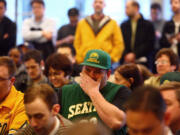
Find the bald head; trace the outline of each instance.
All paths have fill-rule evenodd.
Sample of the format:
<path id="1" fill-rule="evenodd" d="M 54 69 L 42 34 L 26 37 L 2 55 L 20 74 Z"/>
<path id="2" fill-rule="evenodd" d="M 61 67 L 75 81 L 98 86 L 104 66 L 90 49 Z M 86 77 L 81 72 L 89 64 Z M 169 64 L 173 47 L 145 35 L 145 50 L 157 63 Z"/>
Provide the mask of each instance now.
<path id="1" fill-rule="evenodd" d="M 95 14 L 102 14 L 103 12 L 103 10 L 105 6 L 105 0 L 94 0 L 93 5 L 94 10 Z"/>
<path id="2" fill-rule="evenodd" d="M 126 15 L 131 18 L 132 17 L 134 17 L 138 12 L 139 14 L 139 9 L 140 7 L 138 2 L 134 0 L 128 0 L 126 4 Z"/>

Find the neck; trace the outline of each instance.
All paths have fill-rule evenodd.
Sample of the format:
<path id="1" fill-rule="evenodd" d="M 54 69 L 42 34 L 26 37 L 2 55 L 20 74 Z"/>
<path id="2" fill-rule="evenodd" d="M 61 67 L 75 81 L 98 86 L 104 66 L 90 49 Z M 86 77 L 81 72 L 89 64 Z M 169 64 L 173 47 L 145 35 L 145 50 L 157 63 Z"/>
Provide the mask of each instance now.
<path id="1" fill-rule="evenodd" d="M 95 13 L 94 16 L 95 20 L 97 20 L 101 19 L 101 18 L 103 14 L 104 13 Z"/>
<path id="2" fill-rule="evenodd" d="M 57 123 L 56 120 L 56 116 L 54 116 L 51 126 L 49 129 L 48 133 L 46 134 L 48 135 L 52 132 L 55 127 Z"/>
<path id="3" fill-rule="evenodd" d="M 180 122 L 178 121 L 170 125 L 170 127 L 174 135 L 179 129 L 180 131 Z"/>
<path id="4" fill-rule="evenodd" d="M 36 83 L 42 80 L 43 77 L 42 72 L 37 78 L 33 79 L 33 83 Z"/>
<path id="5" fill-rule="evenodd" d="M 136 21 L 141 17 L 139 13 L 136 13 L 135 16 L 134 15 L 131 19 L 135 21 Z"/>
<path id="6" fill-rule="evenodd" d="M 173 18 L 175 20 L 173 21 L 180 22 L 180 13 L 176 13 L 178 14 L 175 14 Z"/>
<path id="7" fill-rule="evenodd" d="M 43 16 L 39 17 L 35 17 L 35 21 L 38 22 L 40 22 L 42 20 Z"/>

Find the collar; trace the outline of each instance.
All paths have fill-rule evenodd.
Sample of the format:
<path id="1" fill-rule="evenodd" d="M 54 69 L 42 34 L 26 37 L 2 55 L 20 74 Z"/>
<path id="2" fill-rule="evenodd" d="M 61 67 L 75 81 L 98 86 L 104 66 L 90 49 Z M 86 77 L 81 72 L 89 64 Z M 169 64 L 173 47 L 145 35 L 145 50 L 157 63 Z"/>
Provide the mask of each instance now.
<path id="1" fill-rule="evenodd" d="M 100 17 L 99 21 L 101 21 L 105 16 L 103 13 Z M 93 15 L 91 15 L 92 20 L 96 20 L 95 17 L 94 13 Z"/>
<path id="2" fill-rule="evenodd" d="M 18 93 L 13 85 L 12 87 L 9 94 L 8 95 L 5 99 L 0 105 L 0 110 L 3 106 L 4 107 L 11 109 L 13 108 L 15 101 L 16 98 L 15 98 Z"/>
<path id="3" fill-rule="evenodd" d="M 56 116 L 55 119 L 55 126 L 53 130 L 51 131 L 49 135 L 55 135 L 57 132 L 60 126 L 60 122 L 58 118 Z"/>
<path id="4" fill-rule="evenodd" d="M 44 15 L 41 20 L 38 22 L 35 20 L 35 16 L 32 17 L 34 18 L 32 18 L 35 23 L 42 23 L 45 19 Z"/>

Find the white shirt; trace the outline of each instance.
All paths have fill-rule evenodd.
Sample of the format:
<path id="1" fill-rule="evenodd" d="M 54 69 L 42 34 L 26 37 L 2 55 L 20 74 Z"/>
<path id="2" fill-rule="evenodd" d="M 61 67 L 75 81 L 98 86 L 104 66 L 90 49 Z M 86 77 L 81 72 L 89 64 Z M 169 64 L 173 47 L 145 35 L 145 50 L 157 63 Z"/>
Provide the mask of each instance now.
<path id="1" fill-rule="evenodd" d="M 34 41 L 39 43 L 43 43 L 48 41 L 47 40 L 46 38 L 42 36 L 42 31 L 32 31 L 31 28 L 40 29 L 45 30 L 43 31 L 48 31 L 53 33 L 53 39 L 55 39 L 56 33 L 56 24 L 54 20 L 47 18 L 44 17 L 41 21 L 37 22 L 34 17 L 30 18 L 29 18 L 24 21 L 22 27 L 22 35 L 25 41 Z"/>
<path id="2" fill-rule="evenodd" d="M 59 128 L 60 124 L 60 120 L 56 117 L 55 116 L 56 124 L 54 128 L 50 133 L 49 135 L 55 135 L 57 132 Z"/>

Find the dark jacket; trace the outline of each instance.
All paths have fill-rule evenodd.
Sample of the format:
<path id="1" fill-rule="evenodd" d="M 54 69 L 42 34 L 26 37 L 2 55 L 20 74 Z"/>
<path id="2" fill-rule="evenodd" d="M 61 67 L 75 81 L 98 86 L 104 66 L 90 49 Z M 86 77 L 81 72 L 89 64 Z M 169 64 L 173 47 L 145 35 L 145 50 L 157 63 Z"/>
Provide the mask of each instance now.
<path id="1" fill-rule="evenodd" d="M 173 20 L 169 20 L 171 21 L 166 22 L 163 28 L 162 37 L 160 40 L 160 48 L 167 48 L 171 47 L 171 45 L 168 40 L 167 37 L 167 35 L 172 36 L 175 34 L 175 24 Z M 178 51 L 179 53 L 178 53 L 180 57 L 180 44 L 179 42 L 177 46 L 178 46 Z M 180 29 L 179 27 L 179 31 L 180 33 Z"/>
<path id="2" fill-rule="evenodd" d="M 5 55 L 7 55 L 8 51 L 16 45 L 16 24 L 10 20 L 10 19 L 5 16 L 2 20 L 1 22 L 0 20 L 0 56 Z M 6 34 L 7 36 L 8 34 L 7 38 L 4 38 Z"/>
<path id="3" fill-rule="evenodd" d="M 138 20 L 137 24 L 135 40 L 134 46 L 134 50 L 131 49 L 131 37 L 132 31 L 131 24 L 131 20 L 129 19 L 121 24 L 121 28 L 125 44 L 125 48 L 124 55 L 130 52 L 131 52 L 135 53 L 137 58 L 144 56 L 146 56 L 153 51 L 154 47 L 155 39 L 155 31 L 153 25 L 150 21 L 145 20 L 141 14 L 141 18 Z"/>

